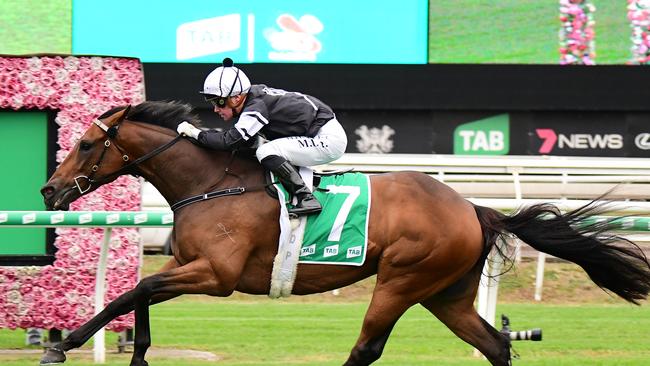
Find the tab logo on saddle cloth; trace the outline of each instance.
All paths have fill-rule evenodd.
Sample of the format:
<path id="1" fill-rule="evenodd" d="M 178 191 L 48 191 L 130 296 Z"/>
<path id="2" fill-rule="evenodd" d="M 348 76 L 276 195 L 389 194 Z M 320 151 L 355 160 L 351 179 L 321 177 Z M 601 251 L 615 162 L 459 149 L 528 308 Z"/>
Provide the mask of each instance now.
<path id="1" fill-rule="evenodd" d="M 363 264 L 366 255 L 367 239 L 368 216 L 370 207 L 370 186 L 368 176 L 360 173 L 348 173 L 344 174 L 322 177 L 318 189 L 314 190 L 314 194 L 324 208 L 318 215 L 308 215 L 300 256 L 299 263 L 329 264 L 353 265 L 358 266 Z"/>

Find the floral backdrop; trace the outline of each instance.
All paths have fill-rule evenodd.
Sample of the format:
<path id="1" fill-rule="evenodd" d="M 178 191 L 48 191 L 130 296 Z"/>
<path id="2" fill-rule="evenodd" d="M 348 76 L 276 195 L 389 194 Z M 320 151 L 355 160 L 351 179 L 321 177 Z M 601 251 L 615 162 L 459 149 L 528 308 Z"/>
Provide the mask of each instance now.
<path id="1" fill-rule="evenodd" d="M 632 56 L 631 64 L 641 64 L 645 65 L 650 63 L 650 0 L 628 0 L 628 18 L 630 22 L 632 30 L 632 48 L 631 46 Z"/>
<path id="2" fill-rule="evenodd" d="M 55 121 L 58 125 L 58 143 L 57 162 L 61 162 L 95 117 L 115 106 L 144 102 L 144 81 L 140 60 L 127 58 L 54 56 L 14 57 L 0 56 L 0 109 L 52 109 L 58 111 Z M 38 267 L 0 267 L 0 328 L 16 328 L 75 329 L 93 316 L 95 276 L 100 246 L 103 239 L 103 228 L 58 228 L 55 244 L 57 251 L 53 265 Z M 113 229 L 108 258 L 106 303 L 133 287 L 137 283 L 139 261 L 138 230 L 126 229 Z M 104 211 L 140 210 L 140 186 L 136 178 L 124 176 L 71 204 L 71 210 Z M 107 326 L 109 330 L 119 331 L 132 326 L 132 314 L 118 318 Z"/>

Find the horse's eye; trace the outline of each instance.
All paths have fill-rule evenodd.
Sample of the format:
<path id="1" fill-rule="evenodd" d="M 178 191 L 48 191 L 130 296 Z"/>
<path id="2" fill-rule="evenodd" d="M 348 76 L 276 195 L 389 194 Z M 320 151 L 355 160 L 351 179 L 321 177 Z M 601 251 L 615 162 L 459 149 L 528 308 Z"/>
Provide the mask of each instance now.
<path id="1" fill-rule="evenodd" d="M 81 151 L 87 151 L 91 149 L 92 145 L 92 143 L 85 141 L 81 141 L 79 147 Z"/>

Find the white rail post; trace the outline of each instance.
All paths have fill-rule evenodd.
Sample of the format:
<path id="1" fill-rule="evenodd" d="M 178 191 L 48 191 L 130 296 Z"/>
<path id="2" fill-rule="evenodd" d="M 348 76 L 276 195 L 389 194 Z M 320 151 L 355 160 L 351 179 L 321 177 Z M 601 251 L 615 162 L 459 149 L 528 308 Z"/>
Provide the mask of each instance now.
<path id="1" fill-rule="evenodd" d="M 518 206 L 520 206 L 523 197 L 521 185 L 521 181 L 519 173 L 523 168 L 519 167 L 513 167 L 512 170 L 513 179 L 515 191 L 515 198 Z M 522 247 L 521 249 L 522 244 L 519 239 L 514 239 L 514 254 L 515 262 L 518 266 L 521 262 L 522 258 Z"/>
<path id="2" fill-rule="evenodd" d="M 482 318 L 491 325 L 495 326 L 497 300 L 498 296 L 498 288 L 500 275 L 503 267 L 503 259 L 499 254 L 499 250 L 503 251 L 507 251 L 507 244 L 504 240 L 499 239 L 496 244 L 499 248 L 493 248 L 484 266 L 483 273 L 481 277 L 478 290 L 477 311 Z M 476 357 L 480 357 L 481 353 L 475 348 L 473 354 Z"/>
<path id="3" fill-rule="evenodd" d="M 102 242 L 97 266 L 95 290 L 95 315 L 99 314 L 104 309 L 106 273 L 108 250 L 112 228 L 107 226 L 104 231 L 104 237 Z M 105 363 L 105 330 L 103 327 L 96 332 L 93 338 L 94 342 L 93 350 L 95 363 Z"/>
<path id="4" fill-rule="evenodd" d="M 537 265 L 536 278 L 534 298 L 537 302 L 542 300 L 542 295 L 544 276 L 544 271 L 546 254 L 542 252 L 539 252 L 538 255 Z"/>

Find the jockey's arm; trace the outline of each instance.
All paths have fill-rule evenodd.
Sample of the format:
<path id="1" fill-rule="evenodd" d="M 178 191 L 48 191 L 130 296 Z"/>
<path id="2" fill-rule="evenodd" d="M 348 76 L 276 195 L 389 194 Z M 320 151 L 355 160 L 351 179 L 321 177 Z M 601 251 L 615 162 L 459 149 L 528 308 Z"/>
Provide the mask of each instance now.
<path id="1" fill-rule="evenodd" d="M 214 130 L 202 131 L 197 137 L 198 142 L 205 147 L 216 150 L 233 150 L 247 144 L 253 143 L 256 139 L 252 138 L 269 122 L 259 111 L 244 111 L 236 123 L 230 128 L 224 131 L 218 131 Z"/>
<path id="2" fill-rule="evenodd" d="M 246 142 L 242 136 L 236 128 L 232 127 L 224 131 L 211 130 L 203 131 L 198 135 L 197 140 L 199 144 L 207 148 L 215 150 L 231 150 L 236 149 L 244 145 Z"/>

